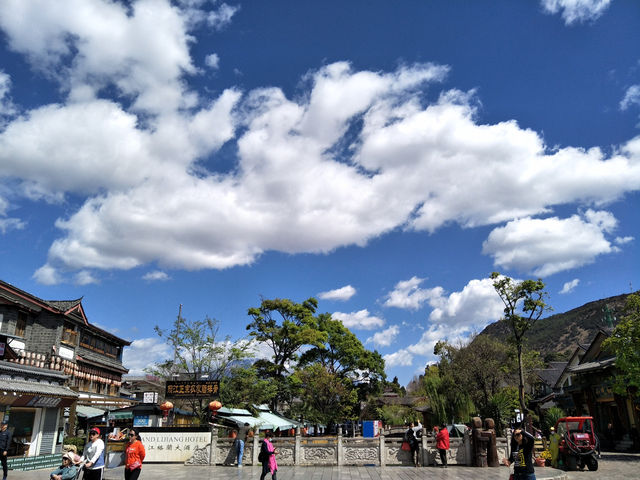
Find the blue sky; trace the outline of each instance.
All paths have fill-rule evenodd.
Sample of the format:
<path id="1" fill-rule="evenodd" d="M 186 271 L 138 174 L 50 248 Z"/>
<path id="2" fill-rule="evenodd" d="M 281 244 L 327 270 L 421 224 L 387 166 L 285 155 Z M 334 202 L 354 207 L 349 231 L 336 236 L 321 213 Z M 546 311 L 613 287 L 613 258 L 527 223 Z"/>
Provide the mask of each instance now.
<path id="1" fill-rule="evenodd" d="M 202 0 L 113 2 L 102 0 L 14 0 L 0 3 L 0 278 L 45 299 L 81 298 L 90 321 L 133 342 L 124 362 L 134 372 L 171 355 L 151 328 L 170 326 L 182 303 L 184 317 L 197 320 L 207 315 L 221 321 L 221 333 L 237 340 L 246 335 L 247 311 L 263 298 L 320 299 L 319 310 L 342 320 L 370 348 L 377 348 L 387 360 L 387 374 L 405 384 L 433 359 L 433 344 L 441 338 L 459 342 L 501 316 L 501 306 L 488 278 L 495 269 L 516 278 L 541 277 L 547 282 L 551 306 L 559 313 L 597 299 L 637 289 L 640 180 L 640 4 L 634 0 L 432 1 L 215 2 Z"/>

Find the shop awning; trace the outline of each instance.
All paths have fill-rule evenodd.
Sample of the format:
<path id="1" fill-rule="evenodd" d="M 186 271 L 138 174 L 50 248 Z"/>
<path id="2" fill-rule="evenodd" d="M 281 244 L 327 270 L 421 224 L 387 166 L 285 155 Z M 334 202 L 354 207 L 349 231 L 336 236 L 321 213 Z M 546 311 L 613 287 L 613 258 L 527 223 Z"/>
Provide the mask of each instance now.
<path id="1" fill-rule="evenodd" d="M 257 419 L 261 422 L 260 425 L 260 429 L 278 429 L 283 430 L 287 429 L 294 428 L 300 425 L 299 423 L 281 416 L 268 412 L 261 411 Z M 265 426 L 270 424 L 270 427 Z"/>
<path id="2" fill-rule="evenodd" d="M 133 412 L 131 411 L 113 411 L 108 413 L 109 418 L 111 419 L 120 420 L 125 419 L 129 419 L 133 418 Z"/>
<path id="3" fill-rule="evenodd" d="M 105 410 L 93 407 L 82 405 L 78 405 L 76 408 L 76 415 L 79 417 L 85 417 L 87 418 L 104 415 Z"/>

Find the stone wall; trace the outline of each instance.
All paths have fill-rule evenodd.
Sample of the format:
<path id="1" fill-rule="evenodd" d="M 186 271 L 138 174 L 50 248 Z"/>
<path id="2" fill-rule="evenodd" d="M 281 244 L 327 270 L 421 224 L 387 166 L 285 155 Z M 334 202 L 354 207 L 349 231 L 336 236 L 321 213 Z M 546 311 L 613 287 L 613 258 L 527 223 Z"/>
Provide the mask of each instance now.
<path id="1" fill-rule="evenodd" d="M 303 437 L 298 435 L 294 437 L 274 438 L 273 443 L 278 452 L 277 460 L 279 465 L 285 466 L 300 465 L 374 465 L 379 466 L 412 465 L 410 453 L 401 449 L 402 438 L 380 436 L 375 438 L 345 437 L 341 435 L 329 437 Z M 209 447 L 209 452 L 198 461 L 189 461 L 188 464 L 214 464 L 233 465 L 237 462 L 232 438 L 219 438 L 214 434 L 212 443 Z M 469 435 L 462 438 L 451 438 L 447 459 L 449 464 L 471 465 L 471 439 Z M 423 435 L 419 452 L 421 466 L 432 466 L 441 463 L 434 438 Z M 243 465 L 259 465 L 257 458 L 260 450 L 260 440 L 255 437 L 246 442 L 243 458 Z M 498 459 L 502 460 L 508 456 L 507 443 L 506 438 L 497 438 Z"/>

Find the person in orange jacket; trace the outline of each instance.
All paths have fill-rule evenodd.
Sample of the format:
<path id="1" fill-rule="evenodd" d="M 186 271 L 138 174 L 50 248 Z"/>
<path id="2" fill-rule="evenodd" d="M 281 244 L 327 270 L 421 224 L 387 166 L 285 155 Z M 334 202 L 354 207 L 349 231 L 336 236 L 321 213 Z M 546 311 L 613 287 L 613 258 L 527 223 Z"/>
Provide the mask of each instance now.
<path id="1" fill-rule="evenodd" d="M 146 454 L 145 449 L 141 441 L 138 429 L 132 428 L 129 432 L 129 442 L 126 448 L 125 473 L 125 480 L 137 480 L 140 474 L 142 463 Z"/>

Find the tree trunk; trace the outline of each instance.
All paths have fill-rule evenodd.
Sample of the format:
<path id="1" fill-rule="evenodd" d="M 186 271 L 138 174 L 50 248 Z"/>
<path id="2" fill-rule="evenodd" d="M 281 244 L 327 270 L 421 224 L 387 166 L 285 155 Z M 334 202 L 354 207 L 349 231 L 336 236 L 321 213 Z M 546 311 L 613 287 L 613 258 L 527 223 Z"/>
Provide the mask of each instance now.
<path id="1" fill-rule="evenodd" d="M 522 343 L 518 341 L 517 346 L 518 369 L 519 375 L 519 401 L 523 420 L 526 413 L 525 397 L 524 392 L 524 379 L 522 357 Z"/>

